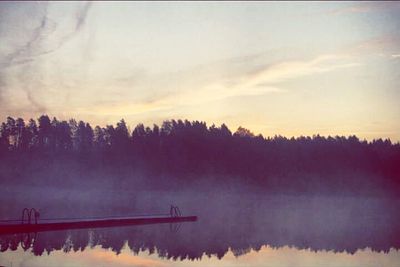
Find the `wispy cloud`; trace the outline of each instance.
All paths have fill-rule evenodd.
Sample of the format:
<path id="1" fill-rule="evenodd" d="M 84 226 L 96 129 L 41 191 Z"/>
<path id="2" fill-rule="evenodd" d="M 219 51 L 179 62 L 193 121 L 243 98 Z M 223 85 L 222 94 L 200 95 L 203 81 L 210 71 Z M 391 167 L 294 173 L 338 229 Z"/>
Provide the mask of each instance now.
<path id="1" fill-rule="evenodd" d="M 36 24 L 38 25 L 25 34 L 18 37 L 18 45 L 9 53 L 4 55 L 0 55 L 0 103 L 4 105 L 9 104 L 3 100 L 4 91 L 10 88 L 17 87 L 25 92 L 26 98 L 34 109 L 39 112 L 45 112 L 47 108 L 43 101 L 38 89 L 31 86 L 33 80 L 36 81 L 44 75 L 38 75 L 38 65 L 34 63 L 38 58 L 51 53 L 57 50 L 74 37 L 81 30 L 85 23 L 91 3 L 87 2 L 77 6 L 71 31 L 61 34 L 61 38 L 53 34 L 57 31 L 58 25 L 50 18 L 49 9 L 49 3 L 31 3 L 34 6 L 32 18 L 20 18 L 26 20 L 26 23 Z M 11 72 L 18 79 L 11 82 L 9 78 Z M 13 32 L 9 30 L 9 34 L 16 38 Z M 23 8 L 28 9 L 31 5 L 24 5 Z M 14 47 L 14 45 L 9 44 L 8 47 Z M 10 67 L 17 67 L 10 71 Z M 43 86 L 43 81 L 39 84 Z M 3 35 L 8 33 L 2 32 Z"/>
<path id="2" fill-rule="evenodd" d="M 15 65 L 22 64 L 33 61 L 35 57 L 47 54 L 53 52 L 58 49 L 77 34 L 81 30 L 84 25 L 90 8 L 92 4 L 90 1 L 77 8 L 75 16 L 75 22 L 71 31 L 61 36 L 58 40 L 54 40 L 53 44 L 44 46 L 43 42 L 50 38 L 51 34 L 56 31 L 57 25 L 54 21 L 50 19 L 48 11 L 49 7 L 49 3 L 40 4 L 40 8 L 36 15 L 39 17 L 39 25 L 28 33 L 28 38 L 22 45 L 18 47 L 12 52 L 0 58 L 0 69 Z"/>
<path id="3" fill-rule="evenodd" d="M 75 23 L 74 27 L 71 31 L 60 38 L 53 49 L 54 50 L 58 49 L 64 45 L 67 42 L 77 35 L 85 24 L 87 19 L 88 13 L 92 5 L 92 2 L 86 2 L 81 7 L 77 9 L 75 16 Z"/>
<path id="4" fill-rule="evenodd" d="M 353 5 L 343 7 L 332 10 L 327 13 L 334 15 L 352 14 L 363 13 L 367 13 L 379 11 L 383 11 L 396 9 L 400 9 L 400 3 L 391 1 L 371 2 L 365 1 L 367 2 L 363 2 L 357 3 Z"/>
<path id="5" fill-rule="evenodd" d="M 283 86 L 284 82 L 295 79 L 334 71 L 340 69 L 355 67 L 360 65 L 360 63 L 354 62 L 352 58 L 345 55 L 327 54 L 306 60 L 287 60 L 279 62 L 267 64 L 268 63 L 260 64 L 255 57 L 245 57 L 235 62 L 240 62 L 236 69 L 232 69 L 222 75 L 212 75 L 207 71 L 210 69 L 217 71 L 215 64 L 219 65 L 221 63 L 215 63 L 203 68 L 196 68 L 196 71 L 190 70 L 176 74 L 168 74 L 169 79 L 160 78 L 156 76 L 148 77 L 151 81 L 155 81 L 160 80 L 160 88 L 167 88 L 164 94 L 160 94 L 156 97 L 151 94 L 138 99 L 132 100 L 106 102 L 88 109 L 85 111 L 91 113 L 95 113 L 115 116 L 119 114 L 132 115 L 137 115 L 152 112 L 164 112 L 185 106 L 206 105 L 211 102 L 224 100 L 230 98 L 288 92 Z M 145 82 L 137 82 L 135 85 L 140 88 L 138 91 L 144 91 L 149 82 L 153 87 L 155 85 L 149 81 Z M 236 60 L 228 60 L 231 63 Z M 86 112 L 81 109 L 79 112 Z M 128 95 L 125 99 L 129 99 Z"/>
<path id="6" fill-rule="evenodd" d="M 82 107 L 78 107 L 71 112 L 78 114 L 89 115 L 95 115 L 100 114 L 104 116 L 115 116 L 117 117 L 122 115 L 127 116 L 133 116 L 156 111 L 161 111 L 166 110 L 172 108 L 171 104 L 168 104 L 167 101 L 159 100 L 161 101 L 157 101 L 150 103 L 135 103 L 124 101 L 116 103 L 112 103 L 95 104 L 94 106 Z"/>
<path id="7" fill-rule="evenodd" d="M 180 103 L 173 104 L 197 104 L 234 97 L 261 95 L 269 93 L 281 93 L 286 91 L 280 84 L 286 81 L 307 76 L 334 71 L 338 69 L 354 67 L 360 64 L 349 60 L 346 56 L 334 55 L 322 55 L 313 59 L 300 61 L 286 61 L 262 67 L 252 71 L 247 71 L 238 76 L 230 77 L 224 80 L 214 82 L 196 90 L 187 91 L 184 95 L 174 96 L 171 101 L 179 100 Z"/>
<path id="8" fill-rule="evenodd" d="M 378 56 L 388 58 L 395 58 L 398 53 L 399 49 L 400 37 L 396 34 L 386 34 L 384 35 L 368 39 L 345 46 L 338 50 L 338 53 L 342 54 L 346 54 L 356 58 L 364 59 L 371 56 Z"/>
<path id="9" fill-rule="evenodd" d="M 299 61 L 292 61 L 282 62 L 275 65 L 264 68 L 255 72 L 248 77 L 245 77 L 244 84 L 248 86 L 254 86 L 262 84 L 273 84 L 293 79 L 316 74 L 328 72 L 343 68 L 347 68 L 357 66 L 360 64 L 349 60 L 349 56 L 328 54 L 319 56 L 311 60 Z"/>
<path id="10" fill-rule="evenodd" d="M 48 19 L 47 11 L 48 9 L 48 3 L 45 3 L 38 13 L 40 18 L 38 27 L 36 27 L 29 33 L 28 38 L 22 45 L 18 47 L 12 52 L 0 58 L 0 69 L 8 67 L 14 65 L 23 64 L 32 61 L 32 57 L 36 56 L 41 55 L 47 51 L 40 51 L 38 46 L 45 37 L 46 33 L 50 33 L 55 30 L 55 23 L 54 23 Z"/>

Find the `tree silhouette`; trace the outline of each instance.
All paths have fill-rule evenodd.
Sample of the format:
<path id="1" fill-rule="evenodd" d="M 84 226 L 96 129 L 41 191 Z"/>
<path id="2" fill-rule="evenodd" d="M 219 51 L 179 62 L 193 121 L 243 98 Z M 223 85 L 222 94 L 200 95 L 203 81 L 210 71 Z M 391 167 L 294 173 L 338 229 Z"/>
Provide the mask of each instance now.
<path id="1" fill-rule="evenodd" d="M 7 127 L 6 123 L 3 122 L 1 125 L 0 130 L 0 154 L 1 152 L 6 153 L 9 149 L 9 136 Z"/>
<path id="2" fill-rule="evenodd" d="M 245 128 L 240 126 L 239 128 L 238 126 L 238 128 L 234 134 L 234 136 L 243 137 L 254 137 L 254 134 L 249 130 Z"/>
<path id="3" fill-rule="evenodd" d="M 38 136 L 39 144 L 39 148 L 44 149 L 49 148 L 51 145 L 51 140 L 52 128 L 50 120 L 48 116 L 46 115 L 42 115 L 38 120 L 39 125 L 38 130 Z"/>
<path id="4" fill-rule="evenodd" d="M 122 119 L 114 126 L 109 124 L 104 128 L 97 126 L 93 130 L 89 123 L 74 120 L 60 121 L 55 118 L 51 121 L 47 115 L 41 115 L 37 121 L 30 119 L 27 126 L 22 118 L 15 119 L 9 116 L 0 126 L 0 154 L 2 159 L 0 167 L 10 170 L 9 164 L 14 164 L 13 157 L 18 157 L 20 162 L 32 162 L 28 155 L 34 156 L 36 163 L 46 165 L 45 156 L 64 165 L 63 160 L 85 159 L 85 164 L 92 164 L 86 169 L 100 168 L 99 159 L 105 164 L 111 173 L 115 171 L 128 173 L 134 170 L 146 172 L 153 185 L 163 186 L 172 181 L 182 181 L 189 183 L 205 177 L 224 176 L 218 179 L 220 183 L 241 182 L 249 186 L 254 186 L 269 191 L 312 192 L 316 191 L 345 192 L 379 191 L 384 192 L 400 192 L 400 145 L 389 140 L 376 139 L 370 142 L 360 140 L 355 136 L 345 136 L 326 137 L 318 135 L 289 138 L 278 136 L 264 138 L 261 134 L 257 136 L 247 129 L 240 126 L 233 135 L 225 124 L 207 127 L 206 122 L 182 120 L 168 120 L 163 122 L 161 126 L 155 125 L 151 128 L 139 123 L 130 134 L 126 121 Z M 167 176 L 168 180 L 156 177 Z"/>
<path id="5" fill-rule="evenodd" d="M 107 131 L 99 126 L 96 126 L 94 130 L 94 140 L 93 138 L 94 147 L 99 151 L 104 151 L 107 147 L 106 132 Z"/>
<path id="6" fill-rule="evenodd" d="M 38 128 L 35 120 L 31 119 L 30 118 L 26 131 L 26 137 L 28 144 L 28 148 L 33 150 L 34 149 L 38 147 Z"/>
<path id="7" fill-rule="evenodd" d="M 124 119 L 121 119 L 120 122 L 118 122 L 114 132 L 113 131 L 115 143 L 114 146 L 117 151 L 126 151 L 129 147 L 129 132 L 125 122 Z"/>

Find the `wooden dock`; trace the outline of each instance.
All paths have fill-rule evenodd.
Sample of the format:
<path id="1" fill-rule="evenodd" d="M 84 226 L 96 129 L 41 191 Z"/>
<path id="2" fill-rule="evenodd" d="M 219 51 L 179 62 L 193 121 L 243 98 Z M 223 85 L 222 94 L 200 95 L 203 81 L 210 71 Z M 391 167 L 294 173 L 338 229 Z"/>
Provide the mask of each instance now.
<path id="1" fill-rule="evenodd" d="M 98 228 L 111 227 L 140 225 L 159 224 L 169 223 L 192 222 L 197 221 L 197 216 L 186 216 L 174 217 L 168 216 L 160 217 L 123 217 L 117 218 L 93 219 L 70 221 L 42 222 L 38 221 L 37 223 L 27 224 L 18 223 L 10 224 L 0 224 L 0 235 L 9 234 L 25 233 L 34 232 L 55 231 L 59 230 L 76 229 Z"/>

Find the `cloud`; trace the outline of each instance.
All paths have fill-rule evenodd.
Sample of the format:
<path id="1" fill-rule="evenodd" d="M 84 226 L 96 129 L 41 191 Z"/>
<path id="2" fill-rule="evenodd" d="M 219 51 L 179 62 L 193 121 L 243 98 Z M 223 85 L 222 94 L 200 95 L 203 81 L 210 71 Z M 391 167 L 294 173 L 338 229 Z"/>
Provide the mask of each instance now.
<path id="1" fill-rule="evenodd" d="M 30 37 L 22 45 L 18 47 L 12 52 L 6 55 L 0 59 L 0 68 L 6 68 L 15 64 L 23 64 L 31 61 L 31 57 L 37 54 L 42 54 L 34 51 L 37 49 L 36 45 L 40 42 L 46 29 L 53 28 L 48 20 L 47 13 L 47 9 L 48 3 L 39 11 L 40 20 L 38 26 L 34 28 L 28 36 Z"/>
<path id="2" fill-rule="evenodd" d="M 57 25 L 53 20 L 49 19 L 48 8 L 49 3 L 40 4 L 40 8 L 36 15 L 39 16 L 39 25 L 33 29 L 28 34 L 29 38 L 22 45 L 18 47 L 12 52 L 0 59 L 0 68 L 6 68 L 10 66 L 28 63 L 33 61 L 35 57 L 47 54 L 53 52 L 61 47 L 66 42 L 72 38 L 81 30 L 84 25 L 90 8 L 92 4 L 91 2 L 86 2 L 83 6 L 78 8 L 76 12 L 75 21 L 72 31 L 63 36 L 52 45 L 48 45 L 45 47 L 42 45 L 43 41 L 47 40 L 54 31 L 56 31 Z M 26 23 L 32 23 L 31 21 Z"/>
<path id="3" fill-rule="evenodd" d="M 20 35 L 15 34 L 15 32 L 8 29 L 7 33 L 3 32 L 2 35 L 8 34 L 12 41 L 20 44 L 16 46 L 10 43 L 8 46 L 14 48 L 11 52 L 0 57 L 0 103 L 3 105 L 8 105 L 7 101 L 4 101 L 5 97 L 5 90 L 14 90 L 18 88 L 24 91 L 27 99 L 32 107 L 38 112 L 45 112 L 47 108 L 38 90 L 44 90 L 45 86 L 44 82 L 40 80 L 43 76 L 40 72 L 40 64 L 36 64 L 37 58 L 56 51 L 80 32 L 86 22 L 89 10 L 92 4 L 88 2 L 77 7 L 71 30 L 66 34 L 62 34 L 60 38 L 53 34 L 57 31 L 58 25 L 50 18 L 49 9 L 49 3 L 32 3 L 32 5 L 24 5 L 17 8 L 32 9 L 32 17 L 26 18 L 20 18 L 25 21 L 23 28 L 19 28 L 18 33 L 22 33 L 24 29 L 30 29 L 25 25 L 37 24 L 37 26 L 29 30 L 26 34 Z M 1 23 L 15 24 L 14 18 L 10 16 L 10 21 L 5 21 Z M 8 11 L 13 14 L 14 9 L 18 7 L 12 6 Z M 10 76 L 19 77 L 11 81 Z M 36 81 L 36 87 L 31 84 Z M 36 88 L 40 85 L 43 88 Z M 23 39 L 26 35 L 27 39 Z"/>
<path id="4" fill-rule="evenodd" d="M 338 53 L 350 55 L 354 57 L 361 57 L 373 55 L 385 55 L 385 56 L 393 54 L 397 54 L 399 50 L 400 37 L 396 34 L 387 34 L 368 39 L 348 45 L 339 50 Z"/>
<path id="5" fill-rule="evenodd" d="M 157 111 L 161 111 L 166 110 L 172 108 L 172 105 L 167 103 L 167 101 L 159 100 L 161 101 L 155 101 L 151 103 L 134 103 L 125 101 L 116 103 L 109 103 L 95 104 L 94 106 L 82 107 L 77 108 L 73 110 L 73 113 L 86 115 L 95 115 L 100 114 L 104 116 L 113 116 L 118 117 L 122 115 L 127 116 L 133 116 L 141 114 L 146 113 Z"/>
<path id="6" fill-rule="evenodd" d="M 260 64 L 258 57 L 242 57 L 236 60 L 231 59 L 224 61 L 228 66 L 219 62 L 176 73 L 169 73 L 160 77 L 151 75 L 146 78 L 150 80 L 140 82 L 136 79 L 135 86 L 141 92 L 149 92 L 149 94 L 132 100 L 132 91 L 127 92 L 124 100 L 108 102 L 93 106 L 85 111 L 93 114 L 100 114 L 116 116 L 127 115 L 136 115 L 153 112 L 165 112 L 187 106 L 205 105 L 209 103 L 235 97 L 254 96 L 288 92 L 281 85 L 286 81 L 323 73 L 332 72 L 336 70 L 355 67 L 361 64 L 352 61 L 352 57 L 340 54 L 325 54 L 306 60 L 284 60 L 280 62 Z M 153 91 L 146 90 L 147 86 L 157 87 L 156 98 Z M 238 66 L 232 66 L 232 62 L 237 62 Z M 226 68 L 224 72 L 218 70 Z"/>
<path id="7" fill-rule="evenodd" d="M 392 54 L 391 57 L 397 59 L 395 58 L 400 58 L 400 54 Z"/>
<path id="8" fill-rule="evenodd" d="M 35 98 L 33 94 L 35 94 L 30 90 L 25 90 L 27 95 L 27 98 L 31 104 L 35 107 L 36 111 L 41 113 L 45 113 L 47 109 L 42 103 Z"/>
<path id="9" fill-rule="evenodd" d="M 219 100 L 232 97 L 261 95 L 268 93 L 277 93 L 286 91 L 278 85 L 288 80 L 329 72 L 339 69 L 352 67 L 360 65 L 359 63 L 349 62 L 348 57 L 339 55 L 322 55 L 313 59 L 300 61 L 289 60 L 273 64 L 269 64 L 259 67 L 254 71 L 252 67 L 239 75 L 229 77 L 224 80 L 216 81 L 200 88 L 186 92 L 182 95 L 176 96 L 170 99 L 180 100 L 180 102 L 193 104 L 203 102 Z"/>
<path id="10" fill-rule="evenodd" d="M 354 67 L 359 65 L 359 63 L 349 62 L 347 56 L 333 55 L 321 55 L 311 60 L 295 61 L 286 61 L 270 65 L 264 66 L 252 72 L 250 71 L 244 73 L 240 76 L 230 77 L 230 80 L 215 83 L 200 89 L 196 92 L 192 93 L 186 98 L 192 98 L 192 102 L 219 100 L 232 97 L 247 96 L 262 95 L 268 93 L 281 93 L 287 91 L 278 85 L 289 80 L 322 73 L 330 72 L 338 69 Z"/>
<path id="11" fill-rule="evenodd" d="M 8 85 L 8 74 L 6 70 L 9 67 L 19 65 L 24 65 L 28 64 L 33 61 L 32 57 L 42 53 L 35 50 L 38 50 L 38 45 L 44 37 L 45 32 L 54 30 L 54 25 L 50 23 L 48 19 L 47 14 L 48 3 L 43 4 L 45 5 L 40 5 L 40 8 L 38 14 L 40 18 L 38 26 L 34 27 L 30 34 L 28 35 L 28 39 L 21 45 L 17 47 L 14 51 L 0 58 L 0 78 L 1 82 L 0 85 L 0 103 L 3 105 L 8 104 L 8 102 L 4 100 L 4 91 Z M 38 108 L 42 110 L 44 108 L 38 105 L 29 89 L 28 90 L 24 83 L 20 88 L 26 92 L 27 98 L 30 102 L 32 106 Z M 27 76 L 24 72 L 22 76 Z M 25 67 L 23 71 L 26 71 Z M 24 81 L 27 83 L 29 81 Z"/>
<path id="12" fill-rule="evenodd" d="M 363 2 L 357 3 L 353 5 L 340 8 L 332 10 L 327 13 L 334 15 L 352 14 L 371 13 L 369 12 L 384 11 L 391 10 L 400 8 L 400 3 L 398 2 L 391 2 L 383 1 L 381 2 Z"/>
<path id="13" fill-rule="evenodd" d="M 79 9 L 76 16 L 77 20 L 76 21 L 75 32 L 79 31 L 85 23 L 88 13 L 89 10 L 92 5 L 92 3 L 91 2 L 87 2 L 83 7 L 84 8 Z"/>
<path id="14" fill-rule="evenodd" d="M 75 17 L 75 24 L 73 30 L 67 34 L 61 37 L 56 46 L 55 49 L 59 49 L 61 47 L 67 42 L 76 36 L 80 31 L 85 24 L 87 19 L 88 13 L 92 5 L 92 2 L 88 1 L 90 2 L 87 2 L 77 10 Z"/>
<path id="15" fill-rule="evenodd" d="M 308 61 L 291 61 L 279 63 L 275 65 L 264 68 L 255 72 L 248 77 L 244 84 L 248 86 L 253 86 L 261 84 L 273 84 L 282 82 L 296 78 L 328 72 L 343 68 L 347 68 L 360 65 L 359 63 L 347 61 L 348 57 L 343 55 L 328 55 L 322 55 Z"/>

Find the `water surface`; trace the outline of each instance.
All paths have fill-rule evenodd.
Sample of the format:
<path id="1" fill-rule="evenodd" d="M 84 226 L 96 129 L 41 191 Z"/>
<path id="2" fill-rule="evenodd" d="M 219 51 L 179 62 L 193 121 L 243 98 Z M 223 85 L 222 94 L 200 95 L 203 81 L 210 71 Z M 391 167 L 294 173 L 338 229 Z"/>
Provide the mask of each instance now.
<path id="1" fill-rule="evenodd" d="M 184 215 L 196 215 L 200 218 L 197 222 L 180 224 L 178 230 L 170 224 L 157 225 L 42 232 L 36 234 L 10 235 L 0 237 L 0 265 L 9 266 L 90 266 L 288 266 L 400 266 L 400 239 L 399 210 L 400 204 L 398 200 L 372 197 L 302 196 L 246 194 L 242 193 L 162 192 L 144 192 L 133 197 L 129 194 L 109 195 L 103 191 L 103 196 L 107 201 L 100 201 L 95 205 L 82 197 L 77 201 L 59 202 L 53 201 L 54 206 L 38 199 L 30 203 L 46 207 L 41 209 L 43 217 L 63 216 L 114 215 L 135 213 L 168 211 L 168 203 L 179 205 Z M 2 206 L 2 219 L 19 208 L 19 202 L 14 202 L 7 206 Z M 88 195 L 101 193 L 87 191 Z"/>

